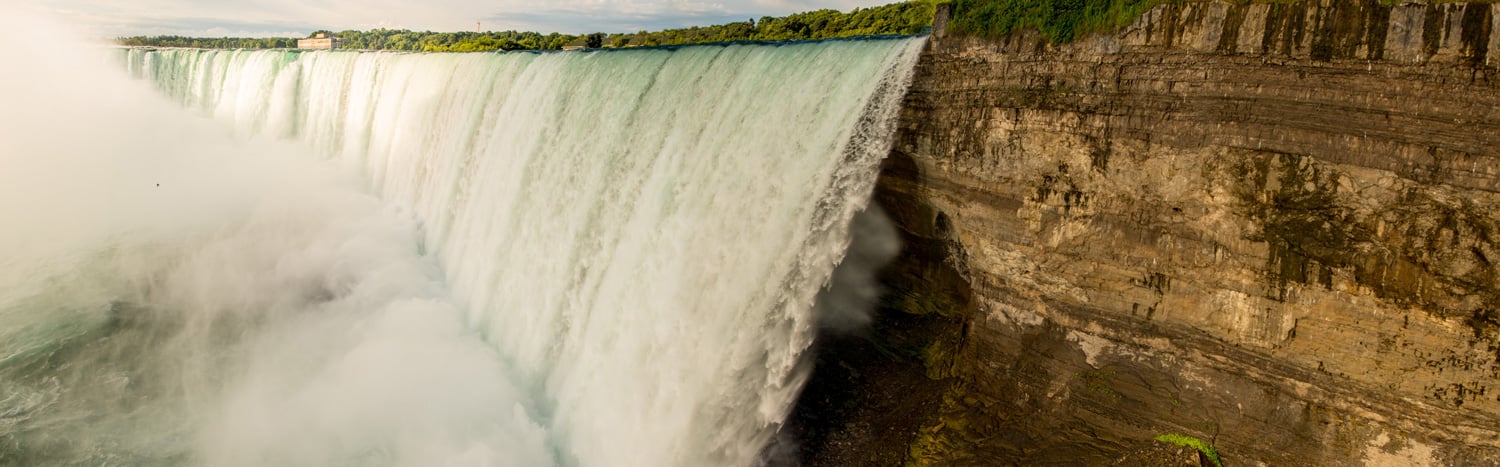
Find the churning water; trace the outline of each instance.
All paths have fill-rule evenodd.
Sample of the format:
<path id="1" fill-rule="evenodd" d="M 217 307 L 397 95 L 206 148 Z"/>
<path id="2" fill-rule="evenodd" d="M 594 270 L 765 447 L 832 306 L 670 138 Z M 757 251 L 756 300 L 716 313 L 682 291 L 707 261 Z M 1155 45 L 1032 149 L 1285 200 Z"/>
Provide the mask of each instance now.
<path id="1" fill-rule="evenodd" d="M 808 371 L 803 355 L 815 333 L 814 302 L 848 247 L 850 221 L 868 202 L 922 38 L 765 45 L 726 45 L 583 53 L 427 54 L 267 51 L 120 50 L 128 75 L 77 52 L 13 49 L 0 59 L 28 65 L 0 74 L 0 100 L 10 106 L 0 122 L 0 347 L 0 464 L 685 466 L 753 464 L 786 415 Z M 17 20 L 6 34 L 45 34 Z"/>

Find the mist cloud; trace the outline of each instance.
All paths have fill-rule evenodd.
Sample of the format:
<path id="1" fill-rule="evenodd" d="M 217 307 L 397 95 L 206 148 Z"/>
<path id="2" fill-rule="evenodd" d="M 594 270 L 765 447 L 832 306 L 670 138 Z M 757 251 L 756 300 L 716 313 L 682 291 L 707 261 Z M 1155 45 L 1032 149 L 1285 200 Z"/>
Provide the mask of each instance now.
<path id="1" fill-rule="evenodd" d="M 291 144 L 235 136 L 226 128 L 178 109 L 108 66 L 111 51 L 55 39 L 46 47 L 0 48 L 0 60 L 13 65 L 0 78 L 0 226 L 0 341 L 0 463 L 23 465 L 123 464 L 262 465 L 548 465 L 554 463 L 548 435 L 532 418 L 533 405 L 491 349 L 464 326 L 433 259 L 418 252 L 413 222 L 364 192 L 362 183 Z M 66 38 L 73 34 L 26 15 L 0 11 L 0 39 L 16 45 L 35 37 Z"/>

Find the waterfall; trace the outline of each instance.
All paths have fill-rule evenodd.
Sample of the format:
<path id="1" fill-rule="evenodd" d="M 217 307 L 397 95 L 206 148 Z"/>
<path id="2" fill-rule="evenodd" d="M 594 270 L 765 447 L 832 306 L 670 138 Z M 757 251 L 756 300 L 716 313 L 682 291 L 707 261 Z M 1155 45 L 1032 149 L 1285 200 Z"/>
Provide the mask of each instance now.
<path id="1" fill-rule="evenodd" d="M 533 465 L 537 460 L 582 466 L 752 465 L 785 418 L 809 370 L 803 355 L 815 335 L 814 302 L 849 244 L 849 221 L 867 205 L 882 157 L 889 151 L 899 105 L 924 39 L 896 38 L 780 44 L 737 44 L 591 52 L 439 54 L 125 49 L 120 52 L 129 74 L 147 80 L 167 97 L 228 127 L 241 140 L 283 139 L 358 176 L 360 186 L 414 224 L 418 258 L 430 259 L 436 279 L 403 278 L 359 285 L 400 295 L 410 281 L 441 281 L 442 291 L 415 293 L 422 301 L 441 295 L 457 318 L 455 324 L 422 324 L 422 307 L 372 328 L 440 326 L 442 336 L 472 335 L 486 350 L 430 351 L 431 358 L 488 358 L 504 378 L 466 378 L 384 366 L 421 364 L 425 347 L 379 347 L 360 364 L 370 371 L 411 375 L 413 385 L 433 385 L 430 397 L 485 400 L 469 392 L 503 391 L 512 402 L 475 413 L 515 420 L 504 432 L 518 452 L 542 445 L 542 454 L 500 459 L 472 448 L 487 443 L 466 438 L 417 441 L 395 436 L 395 446 L 337 448 L 317 457 L 282 455 L 277 451 L 297 443 L 364 444 L 294 423 L 280 428 L 286 432 L 245 441 L 243 424 L 276 424 L 340 393 L 328 388 L 286 402 L 276 389 L 307 384 L 296 369 L 248 392 L 229 385 L 225 395 L 186 393 L 217 409 L 201 417 L 204 432 L 185 454 L 159 454 L 161 463 L 393 464 L 430 465 L 437 449 L 474 455 L 444 458 L 457 464 Z M 275 346 L 296 339 L 244 344 L 243 352 L 281 354 L 274 363 L 251 357 L 245 368 L 292 364 L 305 349 Z M 352 408 L 344 416 L 388 422 L 357 410 L 419 411 L 395 395 L 375 405 Z M 417 420 L 442 433 L 480 423 L 459 413 L 450 418 Z M 350 247 L 329 239 L 299 252 L 305 256 Z M 383 268 L 382 263 L 354 255 L 344 267 Z M 322 284 L 308 294 L 341 297 L 340 286 Z M 316 326 L 317 322 L 294 321 L 261 326 Z M 273 174 L 262 191 L 282 190 Z M 136 304 L 115 301 L 111 313 Z M 435 427 L 452 419 L 469 425 Z"/>

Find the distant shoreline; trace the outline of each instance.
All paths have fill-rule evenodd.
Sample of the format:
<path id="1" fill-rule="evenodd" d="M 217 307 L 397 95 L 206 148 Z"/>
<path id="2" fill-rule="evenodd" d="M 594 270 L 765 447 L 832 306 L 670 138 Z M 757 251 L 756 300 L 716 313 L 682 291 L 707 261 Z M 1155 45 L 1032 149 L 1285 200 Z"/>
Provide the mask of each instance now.
<path id="1" fill-rule="evenodd" d="M 312 52 L 392 53 L 423 54 L 494 54 L 523 53 L 538 54 L 572 52 L 616 52 L 662 50 L 673 50 L 690 47 L 701 47 L 745 45 L 778 46 L 822 43 L 827 42 L 899 40 L 915 37 L 928 36 L 929 32 L 914 34 L 888 34 L 812 39 L 772 40 L 751 40 L 708 42 L 666 45 L 644 46 L 587 48 L 570 50 L 548 49 L 529 49 L 458 52 L 445 51 L 439 52 L 381 49 L 355 49 L 349 48 L 331 49 L 269 48 L 218 48 L 196 47 L 146 46 L 112 44 L 110 47 L 122 49 L 171 50 L 272 51 L 307 53 Z"/>
<path id="2" fill-rule="evenodd" d="M 908 37 L 928 33 L 931 29 L 933 14 L 940 0 L 910 0 L 886 5 L 843 12 L 828 9 L 714 25 L 663 30 L 654 32 L 570 34 L 508 31 L 443 32 L 377 29 L 372 30 L 316 31 L 307 36 L 333 39 L 333 49 L 370 51 L 453 52 L 537 51 L 628 49 L 727 43 L 781 43 L 849 38 L 868 38 L 885 36 Z M 114 43 L 124 46 L 211 49 L 297 49 L 299 38 L 283 37 L 246 38 L 237 37 L 133 36 L 116 38 Z"/>

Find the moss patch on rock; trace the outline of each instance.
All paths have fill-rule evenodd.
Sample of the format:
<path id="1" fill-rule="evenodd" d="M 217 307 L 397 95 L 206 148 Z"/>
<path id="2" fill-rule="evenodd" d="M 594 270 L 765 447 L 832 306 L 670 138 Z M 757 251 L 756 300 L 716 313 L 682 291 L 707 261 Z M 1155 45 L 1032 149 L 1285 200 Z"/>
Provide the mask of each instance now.
<path id="1" fill-rule="evenodd" d="M 1209 443 L 1195 437 L 1173 433 L 1160 434 L 1154 438 L 1156 441 L 1196 449 L 1209 461 L 1216 467 L 1224 467 L 1219 455 L 1213 446 Z"/>

